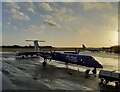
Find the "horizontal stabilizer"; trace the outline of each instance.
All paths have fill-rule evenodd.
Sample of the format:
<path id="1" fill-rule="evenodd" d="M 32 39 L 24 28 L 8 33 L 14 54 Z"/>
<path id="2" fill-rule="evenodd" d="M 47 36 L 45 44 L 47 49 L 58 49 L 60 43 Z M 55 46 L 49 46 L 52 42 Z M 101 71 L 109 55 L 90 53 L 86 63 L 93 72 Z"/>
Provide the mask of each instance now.
<path id="1" fill-rule="evenodd" d="M 24 40 L 27 41 L 34 41 L 41 42 L 45 42 L 47 41 L 39 40 Z"/>

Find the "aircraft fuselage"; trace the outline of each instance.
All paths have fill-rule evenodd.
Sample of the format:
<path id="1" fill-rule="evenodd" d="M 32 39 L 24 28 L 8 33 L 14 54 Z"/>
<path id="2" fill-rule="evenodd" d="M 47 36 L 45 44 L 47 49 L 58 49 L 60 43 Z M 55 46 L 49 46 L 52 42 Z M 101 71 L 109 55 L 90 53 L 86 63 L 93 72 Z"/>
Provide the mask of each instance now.
<path id="1" fill-rule="evenodd" d="M 66 63 L 70 63 L 84 66 L 88 67 L 101 68 L 103 67 L 100 63 L 95 60 L 92 56 L 83 55 L 77 54 L 71 54 L 65 53 L 55 52 L 53 53 L 43 53 L 45 54 L 41 56 L 43 57 L 45 55 L 50 55 L 52 60 L 56 60 L 61 61 Z"/>

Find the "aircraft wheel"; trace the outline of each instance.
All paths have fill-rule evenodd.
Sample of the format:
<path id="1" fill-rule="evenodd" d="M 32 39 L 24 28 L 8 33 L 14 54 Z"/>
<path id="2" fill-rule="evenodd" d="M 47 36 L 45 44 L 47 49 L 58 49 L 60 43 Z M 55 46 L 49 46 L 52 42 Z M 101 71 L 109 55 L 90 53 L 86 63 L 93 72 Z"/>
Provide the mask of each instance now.
<path id="1" fill-rule="evenodd" d="M 85 74 L 89 74 L 90 70 L 88 68 L 85 72 Z"/>
<path id="2" fill-rule="evenodd" d="M 105 80 L 105 84 L 106 86 L 109 82 L 106 78 Z"/>
<path id="3" fill-rule="evenodd" d="M 68 63 L 66 61 L 65 65 L 66 63 L 66 68 L 68 68 Z"/>
<path id="4" fill-rule="evenodd" d="M 96 74 L 97 72 L 95 67 L 92 71 L 93 74 Z"/>
<path id="5" fill-rule="evenodd" d="M 42 64 L 45 68 L 47 63 L 46 64 L 45 60 Z"/>
<path id="6" fill-rule="evenodd" d="M 22 56 L 22 60 L 23 59 L 26 57 Z"/>
<path id="7" fill-rule="evenodd" d="M 31 53 L 31 58 L 33 56 Z"/>
<path id="8" fill-rule="evenodd" d="M 100 84 L 102 85 L 104 81 L 103 77 L 101 80 L 100 78 Z"/>
<path id="9" fill-rule="evenodd" d="M 119 82 L 115 82 L 115 86 L 117 89 L 120 85 L 119 84 Z"/>

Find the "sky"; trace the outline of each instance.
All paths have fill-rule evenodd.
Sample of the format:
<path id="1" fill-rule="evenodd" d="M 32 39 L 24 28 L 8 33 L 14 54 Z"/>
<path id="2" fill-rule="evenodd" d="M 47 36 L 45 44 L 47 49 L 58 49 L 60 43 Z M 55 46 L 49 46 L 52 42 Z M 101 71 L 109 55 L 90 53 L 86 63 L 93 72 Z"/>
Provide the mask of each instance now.
<path id="1" fill-rule="evenodd" d="M 25 42 L 26 39 L 35 39 L 44 40 L 47 42 L 43 43 L 39 43 L 42 45 L 50 45 L 58 47 L 80 47 L 83 43 L 87 46 L 90 47 L 97 47 L 110 46 L 117 45 L 118 43 L 118 3 L 116 2 L 87 2 L 23 2 L 2 2 L 2 23 L 0 23 L 0 27 L 2 27 L 2 45 L 16 45 L 14 44 L 21 45 L 29 45 L 33 43 L 31 42 Z M 0 5 L 1 7 L 1 2 Z"/>

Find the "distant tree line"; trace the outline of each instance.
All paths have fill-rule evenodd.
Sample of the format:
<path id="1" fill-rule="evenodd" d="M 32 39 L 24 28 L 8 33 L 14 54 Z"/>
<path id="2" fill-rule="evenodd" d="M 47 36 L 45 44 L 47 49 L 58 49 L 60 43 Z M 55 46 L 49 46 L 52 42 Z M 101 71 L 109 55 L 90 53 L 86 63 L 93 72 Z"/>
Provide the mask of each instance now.
<path id="1" fill-rule="evenodd" d="M 76 52 L 76 49 L 81 50 L 83 49 L 81 48 L 76 48 L 75 47 L 71 48 L 67 47 L 63 48 L 65 47 L 61 47 L 57 48 L 59 47 L 46 46 L 39 46 L 39 48 L 48 49 L 61 50 L 75 50 Z M 116 46 L 106 47 L 102 47 L 103 50 L 107 52 L 111 52 L 120 53 L 120 45 L 114 45 Z M 2 48 L 33 48 L 35 47 L 31 45 L 27 46 L 23 46 L 17 45 L 8 46 L 2 45 L 4 46 L 0 46 Z"/>
<path id="2" fill-rule="evenodd" d="M 120 45 L 116 46 L 118 45 L 114 46 L 111 46 L 110 49 L 114 51 L 116 53 L 120 53 Z"/>
<path id="3" fill-rule="evenodd" d="M 30 45 L 28 46 L 22 46 L 18 45 L 6 46 L 4 45 L 0 47 L 5 48 L 33 48 L 35 47 Z M 38 46 L 41 48 L 54 48 L 51 46 Z"/>

